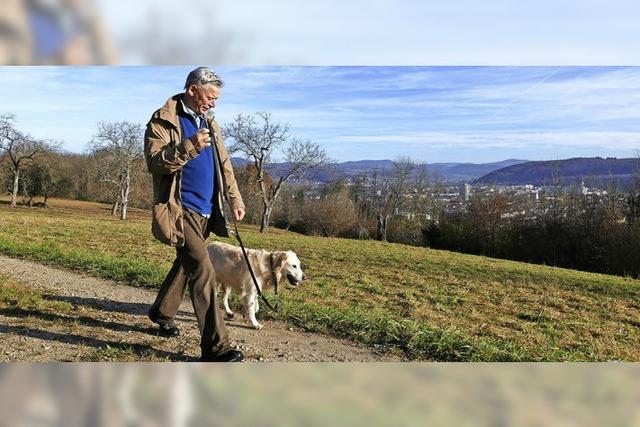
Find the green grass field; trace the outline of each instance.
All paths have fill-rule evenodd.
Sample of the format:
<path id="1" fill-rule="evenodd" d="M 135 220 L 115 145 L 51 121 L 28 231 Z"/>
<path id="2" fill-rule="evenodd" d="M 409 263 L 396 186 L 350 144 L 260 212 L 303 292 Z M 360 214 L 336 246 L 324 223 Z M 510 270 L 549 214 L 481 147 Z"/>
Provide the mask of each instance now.
<path id="1" fill-rule="evenodd" d="M 372 241 L 309 237 L 272 228 L 268 234 L 262 236 L 254 226 L 241 226 L 242 238 L 248 247 L 296 251 L 301 258 L 308 280 L 296 290 L 283 287 L 281 294 L 282 309 L 279 317 L 310 330 L 353 339 L 369 345 L 399 349 L 415 360 L 464 361 L 559 361 L 640 360 L 640 281 L 611 276 Z M 93 275 L 124 281 L 136 286 L 158 287 L 173 260 L 174 250 L 153 240 L 150 234 L 150 216 L 144 212 L 135 212 L 131 219 L 123 222 L 109 217 L 107 206 L 71 201 L 54 201 L 50 209 L 9 208 L 6 203 L 0 205 L 0 253 L 83 271 Z"/>

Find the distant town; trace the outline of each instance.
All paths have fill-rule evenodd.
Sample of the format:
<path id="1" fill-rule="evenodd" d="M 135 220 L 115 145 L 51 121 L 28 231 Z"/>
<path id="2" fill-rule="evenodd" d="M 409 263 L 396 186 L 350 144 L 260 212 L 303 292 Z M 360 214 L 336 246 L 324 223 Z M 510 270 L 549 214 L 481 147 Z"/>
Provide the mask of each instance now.
<path id="1" fill-rule="evenodd" d="M 398 215 L 410 220 L 420 214 L 422 220 L 437 222 L 439 214 L 460 214 L 467 211 L 468 205 L 472 198 L 486 199 L 498 195 L 506 200 L 506 210 L 499 215 L 504 219 L 517 218 L 532 220 L 547 212 L 550 202 L 570 195 L 580 196 L 590 204 L 597 205 L 606 200 L 620 206 L 627 205 L 630 191 L 640 183 L 640 159 L 595 158 L 570 159 L 555 161 L 532 161 L 511 159 L 499 162 L 482 164 L 454 163 L 414 164 L 403 195 L 407 202 L 400 204 L 392 215 Z M 312 172 L 302 180 L 292 179 L 291 184 L 305 188 L 305 197 L 311 200 L 320 200 L 325 192 L 325 185 L 332 181 L 340 181 L 353 192 L 362 192 L 364 198 L 384 197 L 385 188 L 393 178 L 393 160 L 364 160 L 334 164 L 321 171 Z M 269 166 L 269 171 L 276 176 L 288 166 L 282 163 L 274 163 Z M 233 159 L 236 165 L 249 164 L 241 159 Z M 428 209 L 415 209 L 415 205 L 428 206 Z M 529 176 L 531 183 L 525 182 Z M 419 178 L 420 171 L 425 173 Z M 627 221 L 625 216 L 620 221 Z"/>

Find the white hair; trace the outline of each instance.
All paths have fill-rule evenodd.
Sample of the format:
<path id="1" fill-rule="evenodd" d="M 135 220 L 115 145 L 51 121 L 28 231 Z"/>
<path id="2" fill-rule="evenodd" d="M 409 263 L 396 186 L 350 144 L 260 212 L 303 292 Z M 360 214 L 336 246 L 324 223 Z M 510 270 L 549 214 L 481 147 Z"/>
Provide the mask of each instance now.
<path id="1" fill-rule="evenodd" d="M 192 71 L 191 71 L 187 77 L 185 85 L 185 91 L 190 85 L 194 84 L 198 86 L 203 86 L 207 84 L 211 84 L 218 87 L 223 87 L 223 82 L 221 78 L 207 67 L 199 67 Z"/>

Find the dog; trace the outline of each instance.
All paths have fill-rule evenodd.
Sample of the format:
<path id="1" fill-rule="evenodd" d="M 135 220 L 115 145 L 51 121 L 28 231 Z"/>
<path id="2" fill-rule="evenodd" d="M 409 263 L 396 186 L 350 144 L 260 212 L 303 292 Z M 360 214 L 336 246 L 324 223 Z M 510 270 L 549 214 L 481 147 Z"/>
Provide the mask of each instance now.
<path id="1" fill-rule="evenodd" d="M 224 291 L 223 302 L 225 312 L 228 318 L 233 318 L 234 314 L 227 303 L 232 289 L 241 297 L 244 304 L 245 316 L 255 329 L 260 329 L 264 326 L 256 320 L 256 314 L 259 309 L 259 296 L 252 279 L 240 247 L 216 241 L 208 245 L 208 253 L 214 268 L 218 285 Z M 265 250 L 247 249 L 247 254 L 261 291 L 285 278 L 291 286 L 297 287 L 306 279 L 298 257 L 294 251 L 280 251 L 270 252 Z"/>

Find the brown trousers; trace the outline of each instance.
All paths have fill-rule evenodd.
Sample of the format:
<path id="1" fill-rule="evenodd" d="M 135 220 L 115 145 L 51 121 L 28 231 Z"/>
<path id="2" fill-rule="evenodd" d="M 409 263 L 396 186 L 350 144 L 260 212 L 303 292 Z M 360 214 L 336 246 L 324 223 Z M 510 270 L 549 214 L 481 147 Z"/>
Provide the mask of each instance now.
<path id="1" fill-rule="evenodd" d="M 208 219 L 189 209 L 184 210 L 184 220 L 185 246 L 176 248 L 177 256 L 161 287 L 156 299 L 149 312 L 150 316 L 159 323 L 164 324 L 172 323 L 182 301 L 187 285 L 189 290 L 201 335 L 201 350 L 203 355 L 214 355 L 223 353 L 229 349 L 229 339 L 222 313 L 217 304 L 215 289 L 216 287 L 215 272 L 208 253 L 206 239 L 209 233 L 207 229 Z"/>

